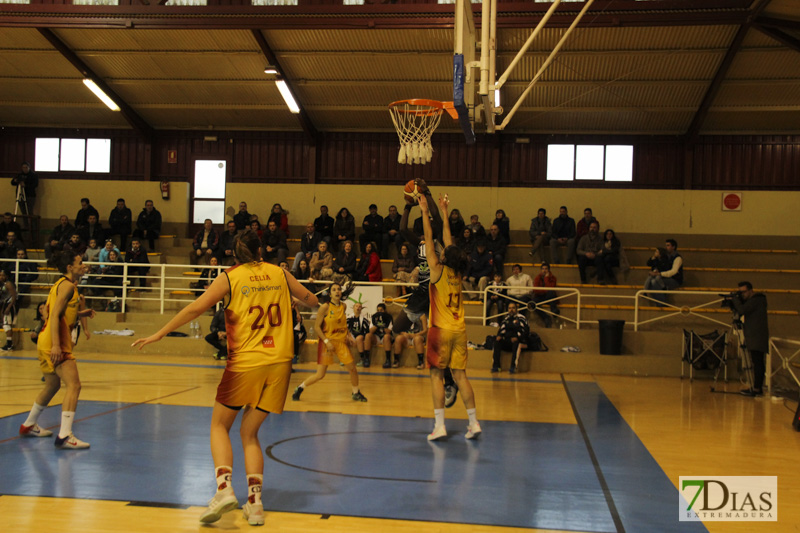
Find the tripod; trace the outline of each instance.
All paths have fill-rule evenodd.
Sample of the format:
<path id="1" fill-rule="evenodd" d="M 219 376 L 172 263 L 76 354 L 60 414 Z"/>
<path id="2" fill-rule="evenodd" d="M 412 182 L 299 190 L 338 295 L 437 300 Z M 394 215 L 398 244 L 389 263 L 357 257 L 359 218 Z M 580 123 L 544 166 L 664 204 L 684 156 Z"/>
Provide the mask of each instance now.
<path id="1" fill-rule="evenodd" d="M 749 350 L 746 347 L 743 329 L 743 324 L 740 315 L 734 311 L 730 333 L 730 337 L 734 343 L 735 355 L 739 362 L 740 378 L 740 382 L 749 389 L 752 390 L 754 381 L 754 371 L 752 361 Z M 717 391 L 713 385 L 710 392 L 716 392 L 732 394 L 737 394 L 739 392 Z M 727 348 L 730 349 L 730 343 Z"/>
<path id="2" fill-rule="evenodd" d="M 18 183 L 16 193 L 16 202 L 14 214 L 16 219 L 17 214 L 26 215 L 24 216 L 30 215 L 28 208 L 27 200 L 24 185 L 24 183 Z"/>

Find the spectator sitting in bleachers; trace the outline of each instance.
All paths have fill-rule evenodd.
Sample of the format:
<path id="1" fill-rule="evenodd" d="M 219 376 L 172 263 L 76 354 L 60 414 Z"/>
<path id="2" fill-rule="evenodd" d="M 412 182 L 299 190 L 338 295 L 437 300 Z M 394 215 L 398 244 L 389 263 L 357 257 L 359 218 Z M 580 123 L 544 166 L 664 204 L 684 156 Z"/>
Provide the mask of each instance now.
<path id="1" fill-rule="evenodd" d="M 581 283 L 587 283 L 587 266 L 595 266 L 596 272 L 599 284 L 605 284 L 607 271 L 605 264 L 606 255 L 602 237 L 599 234 L 599 227 L 597 221 L 592 221 L 589 226 L 589 233 L 583 236 L 579 242 L 576 251 L 578 259 L 578 265 Z"/>
<path id="2" fill-rule="evenodd" d="M 116 298 L 121 297 L 122 291 L 121 289 L 123 281 L 122 275 L 123 273 L 123 265 L 121 261 L 117 250 L 114 249 L 109 252 L 107 262 L 100 268 L 99 275 L 93 280 L 94 290 L 94 294 L 101 296 L 109 289 Z M 110 309 L 107 304 L 105 309 Z"/>
<path id="3" fill-rule="evenodd" d="M 337 214 L 334 221 L 333 232 L 333 249 L 338 251 L 341 249 L 341 245 L 346 241 L 351 241 L 351 244 L 355 239 L 355 231 L 354 218 L 347 208 L 343 207 Z"/>
<path id="4" fill-rule="evenodd" d="M 463 234 L 466 224 L 459 210 L 460 209 L 453 209 L 450 213 L 448 221 L 450 228 L 451 235 L 454 239 L 458 239 Z"/>
<path id="5" fill-rule="evenodd" d="M 81 239 L 80 233 L 76 230 L 74 230 L 71 235 L 69 239 L 63 248 L 63 251 L 70 253 L 74 255 L 78 255 L 82 256 L 86 253 L 87 245 Z"/>
<path id="6" fill-rule="evenodd" d="M 305 258 L 304 258 L 299 261 L 296 269 L 292 270 L 292 273 L 297 280 L 312 293 L 316 292 L 316 288 L 313 282 L 314 281 L 309 263 Z"/>
<path id="7" fill-rule="evenodd" d="M 577 222 L 576 229 L 576 242 L 579 242 L 581 238 L 585 235 L 589 233 L 589 227 L 592 221 L 597 222 L 599 228 L 599 221 L 593 216 L 591 207 L 584 210 L 584 217 Z"/>
<path id="8" fill-rule="evenodd" d="M 472 232 L 473 238 L 484 237 L 486 234 L 485 229 L 479 221 L 479 216 L 476 214 L 470 216 L 470 223 L 468 226 Z"/>
<path id="9" fill-rule="evenodd" d="M 492 307 L 497 306 L 497 314 L 504 314 L 508 300 L 504 297 L 507 293 L 507 289 L 497 289 L 502 286 L 503 288 L 504 284 L 501 273 L 495 272 L 493 276 L 493 280 L 487 285 L 487 289 L 485 305 L 485 313 L 486 317 L 491 316 Z M 493 318 L 489 325 L 497 325 L 497 321 Z"/>
<path id="10" fill-rule="evenodd" d="M 53 252 L 61 251 L 70 238 L 75 229 L 69 222 L 67 215 L 61 215 L 59 224 L 52 230 L 49 241 L 44 245 L 45 256 L 48 260 L 51 257 Z"/>
<path id="11" fill-rule="evenodd" d="M 289 226 L 288 217 L 289 211 L 283 209 L 280 203 L 274 203 L 268 214 L 267 220 L 264 224 L 265 231 L 270 221 L 276 222 L 276 227 L 282 231 L 287 238 L 289 237 Z"/>
<path id="12" fill-rule="evenodd" d="M 233 250 L 235 238 L 237 234 L 237 230 L 236 223 L 231 219 L 227 224 L 227 230 L 220 236 L 219 254 L 218 258 L 221 265 L 228 266 L 233 265 L 235 261 L 234 250 Z"/>
<path id="13" fill-rule="evenodd" d="M 568 216 L 568 212 L 566 206 L 561 206 L 559 210 L 559 216 L 552 223 L 552 229 L 550 241 L 551 264 L 560 263 L 559 252 L 559 247 L 566 247 L 566 264 L 572 264 L 574 260 L 576 240 L 576 228 L 574 219 Z"/>
<path id="14" fill-rule="evenodd" d="M 502 234 L 501 228 L 496 224 L 492 224 L 489 233 L 486 237 L 487 248 L 492 256 L 493 263 L 495 271 L 503 275 L 504 260 L 506 255 L 508 245 L 508 241 Z"/>
<path id="15" fill-rule="evenodd" d="M 251 219 L 249 228 L 256 233 L 260 241 L 263 237 L 263 229 L 260 223 L 257 218 L 253 218 L 255 219 Z"/>
<path id="16" fill-rule="evenodd" d="M 109 228 L 106 232 L 106 238 L 116 235 L 120 235 L 120 249 L 126 249 L 128 235 L 130 235 L 132 230 L 132 212 L 126 205 L 124 198 L 118 198 L 116 207 L 111 210 L 108 220 Z"/>
<path id="17" fill-rule="evenodd" d="M 196 296 L 200 296 L 211 284 L 218 276 L 220 271 L 217 267 L 219 263 L 217 257 L 212 257 L 209 261 L 208 266 L 201 271 L 198 281 L 195 285 L 198 290 L 194 292 Z"/>
<path id="18" fill-rule="evenodd" d="M 469 227 L 465 227 L 462 232 L 459 236 L 454 236 L 456 241 L 456 245 L 460 248 L 465 251 L 468 256 L 472 253 L 474 249 L 474 244 L 476 239 L 477 238 L 473 236 L 472 231 Z"/>
<path id="19" fill-rule="evenodd" d="M 205 219 L 203 228 L 196 233 L 192 244 L 193 250 L 190 256 L 191 264 L 197 264 L 201 262 L 207 265 L 210 258 L 216 255 L 219 247 L 219 234 L 213 227 L 212 219 Z"/>
<path id="20" fill-rule="evenodd" d="M 154 204 L 152 200 L 146 200 L 144 208 L 137 218 L 136 229 L 133 233 L 134 236 L 148 240 L 149 250 L 155 250 L 155 243 L 161 234 L 162 226 L 162 217 L 160 212 L 154 208 Z"/>
<path id="21" fill-rule="evenodd" d="M 39 277 L 37 264 L 34 262 L 20 261 L 17 268 L 19 285 L 30 285 Z M 21 248 L 17 250 L 16 260 L 28 260 L 27 249 Z M 22 292 L 29 292 L 31 291 L 27 288 Z"/>
<path id="22" fill-rule="evenodd" d="M 356 270 L 357 264 L 357 260 L 356 255 L 353 249 L 353 245 L 351 241 L 345 240 L 341 246 L 341 248 L 335 257 L 332 265 L 333 273 L 332 280 L 340 285 L 344 283 L 352 280 Z"/>
<path id="23" fill-rule="evenodd" d="M 389 214 L 384 218 L 381 243 L 382 247 L 381 252 L 381 256 L 385 258 L 389 258 L 390 248 L 390 244 L 393 243 L 397 249 L 398 253 L 403 242 L 403 238 L 400 232 L 400 227 L 401 217 L 395 205 L 389 206 Z"/>
<path id="24" fill-rule="evenodd" d="M 319 242 L 322 241 L 322 235 L 316 231 L 313 223 L 308 223 L 306 226 L 306 230 L 303 234 L 300 240 L 300 251 L 296 255 L 292 267 L 292 271 L 296 270 L 300 260 L 304 258 L 307 262 L 311 260 L 313 253 L 317 250 Z"/>
<path id="25" fill-rule="evenodd" d="M 233 218 L 237 231 L 243 230 L 250 226 L 252 220 L 252 216 L 247 210 L 247 203 L 243 201 L 239 203 L 239 211 Z"/>
<path id="26" fill-rule="evenodd" d="M 527 303 L 532 297 L 532 288 L 534 284 L 530 276 L 522 271 L 521 265 L 515 264 L 512 268 L 512 274 L 504 283 L 510 287 L 507 291 L 508 296 L 524 303 Z"/>
<path id="27" fill-rule="evenodd" d="M 328 243 L 323 240 L 318 245 L 318 250 L 312 254 L 312 258 L 309 262 L 309 266 L 311 270 L 311 275 L 314 280 L 331 280 L 333 273 L 333 256 L 328 250 Z"/>
<path id="28" fill-rule="evenodd" d="M 117 248 L 112 239 L 107 239 L 103 248 L 99 252 L 98 257 L 98 261 L 102 264 L 99 266 L 107 266 L 105 265 L 109 260 L 109 256 L 112 251 L 116 252 L 118 258 L 120 255 L 120 250 Z"/>
<path id="29" fill-rule="evenodd" d="M 496 216 L 492 223 L 497 225 L 500 231 L 500 234 L 505 238 L 506 242 L 510 244 L 510 220 L 503 209 L 498 209 L 496 212 Z"/>
<path id="30" fill-rule="evenodd" d="M 80 199 L 81 207 L 76 215 L 74 227 L 79 230 L 88 224 L 89 216 L 94 215 L 96 220 L 99 220 L 99 212 L 90 204 L 90 200 L 87 198 Z"/>
<path id="31" fill-rule="evenodd" d="M 364 218 L 362 222 L 362 227 L 363 231 L 359 238 L 360 249 L 363 255 L 366 247 L 366 244 L 370 242 L 379 243 L 383 243 L 383 228 L 384 220 L 382 216 L 377 213 L 377 205 L 373 203 L 369 205 L 368 209 L 369 213 Z"/>
<path id="32" fill-rule="evenodd" d="M 100 253 L 103 249 L 99 247 L 97 239 L 91 239 L 86 249 L 85 253 L 83 257 L 85 262 L 95 263 L 99 262 L 99 257 Z M 88 265 L 88 273 L 96 273 L 99 269 L 99 265 Z M 81 283 L 84 283 L 84 280 L 82 279 Z"/>
<path id="33" fill-rule="evenodd" d="M 537 305 L 535 312 L 542 320 L 547 328 L 551 327 L 552 323 L 552 317 L 537 307 L 542 302 L 556 298 L 556 291 L 550 290 L 539 290 L 535 289 L 533 292 L 533 300 Z M 534 287 L 538 287 L 553 288 L 557 286 L 557 278 L 551 271 L 549 263 L 544 262 L 541 266 L 541 271 L 536 277 L 533 282 Z M 557 299 L 548 303 L 551 313 L 555 315 L 560 315 Z"/>
<path id="34" fill-rule="evenodd" d="M 0 258 L 7 259 L 16 259 L 18 250 L 24 248 L 24 243 L 18 238 L 16 233 L 10 230 L 6 235 L 5 241 L 0 246 Z M 7 262 L 3 262 L 4 266 Z M 2 268 L 9 268 L 7 266 Z"/>
<path id="35" fill-rule="evenodd" d="M 416 258 L 410 254 L 409 243 L 405 242 L 401 246 L 399 255 L 394 261 L 392 269 L 395 281 L 403 283 L 416 283 L 418 280 L 419 271 L 416 265 Z M 399 293 L 403 296 L 407 291 L 407 287 L 401 285 Z"/>
<path id="36" fill-rule="evenodd" d="M 533 256 L 538 254 L 538 257 L 541 262 L 545 262 L 544 251 L 544 246 L 548 244 L 550 240 L 552 231 L 552 225 L 550 219 L 546 215 L 546 209 L 540 208 L 537 213 L 537 217 L 532 219 L 529 231 L 529 235 L 532 247 L 529 256 Z"/>
<path id="37" fill-rule="evenodd" d="M 22 230 L 19 224 L 13 220 L 13 216 L 9 211 L 3 214 L 3 222 L 0 223 L 0 248 L 6 245 L 8 233 L 13 233 L 17 236 L 20 236 Z"/>
<path id="38" fill-rule="evenodd" d="M 267 222 L 275 221 L 277 228 L 281 230 L 287 238 L 290 236 L 288 217 L 289 211 L 283 209 L 280 203 L 275 203 L 272 208 Z"/>
<path id="39" fill-rule="evenodd" d="M 262 238 L 263 248 L 263 259 L 271 263 L 276 264 L 286 260 L 288 253 L 288 247 L 285 234 L 278 226 L 274 219 L 270 219 L 267 225 L 267 230 L 263 232 Z"/>
<path id="40" fill-rule="evenodd" d="M 677 251 L 677 242 L 673 239 L 667 239 L 665 245 L 664 249 L 658 248 L 648 262 L 648 266 L 652 267 L 644 286 L 645 290 L 673 290 L 683 284 L 683 262 L 682 257 Z M 666 294 L 650 294 L 650 297 L 662 303 L 666 302 Z"/>
<path id="41" fill-rule="evenodd" d="M 320 207 L 320 216 L 314 220 L 314 225 L 315 229 L 330 246 L 333 238 L 333 229 L 335 221 L 328 213 L 328 208 L 325 204 Z"/>
<path id="42" fill-rule="evenodd" d="M 150 270 L 149 266 L 150 262 L 147 254 L 147 250 L 141 245 L 141 239 L 132 237 L 130 249 L 126 251 L 125 258 L 125 263 L 129 264 L 128 273 L 131 287 L 134 287 L 137 277 L 138 277 L 140 287 L 146 287 L 146 276 Z"/>
<path id="43" fill-rule="evenodd" d="M 603 243 L 603 249 L 605 274 L 605 278 L 610 284 L 617 285 L 617 280 L 613 268 L 620 266 L 621 243 L 617 237 L 613 229 L 608 229 L 604 232 Z"/>
<path id="44" fill-rule="evenodd" d="M 103 228 L 96 215 L 90 214 L 85 225 L 77 230 L 81 232 L 81 237 L 84 242 L 88 243 L 91 239 L 95 239 L 99 242 L 103 242 L 105 239 L 105 231 Z"/>
<path id="45" fill-rule="evenodd" d="M 364 252 L 358 263 L 354 279 L 361 281 L 379 282 L 382 281 L 382 273 L 379 255 L 376 250 L 377 247 L 374 241 L 366 243 Z"/>
<path id="46" fill-rule="evenodd" d="M 476 242 L 476 247 L 470 256 L 470 264 L 466 275 L 463 280 L 462 286 L 465 291 L 477 291 L 483 292 L 488 284 L 494 269 L 492 256 L 487 249 L 485 240 L 481 239 Z M 465 301 L 468 297 L 473 300 L 480 300 L 482 295 L 476 294 L 468 295 L 464 295 Z"/>

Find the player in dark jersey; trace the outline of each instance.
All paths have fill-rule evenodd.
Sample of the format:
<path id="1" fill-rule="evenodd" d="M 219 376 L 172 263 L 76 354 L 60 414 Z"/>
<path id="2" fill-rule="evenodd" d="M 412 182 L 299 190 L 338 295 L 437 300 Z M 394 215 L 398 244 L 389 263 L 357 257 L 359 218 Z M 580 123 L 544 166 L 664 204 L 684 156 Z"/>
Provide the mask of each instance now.
<path id="1" fill-rule="evenodd" d="M 407 300 L 403 311 L 394 320 L 394 331 L 408 331 L 423 313 L 427 316 L 430 302 L 429 292 L 430 270 L 427 261 L 424 240 L 424 236 L 416 234 L 408 228 L 408 222 L 411 209 L 418 203 L 408 196 L 404 196 L 406 202 L 400 224 L 400 231 L 406 241 L 417 248 L 419 275 L 418 287 L 414 288 Z M 445 407 L 449 408 L 456 402 L 458 388 L 448 367 L 443 373 L 445 388 Z M 443 248 L 441 244 L 442 228 L 442 220 L 438 209 L 430 209 L 431 223 L 434 237 L 436 253 L 440 253 Z M 426 197 L 429 206 L 437 206 L 436 202 L 432 199 L 431 193 L 423 179 L 415 179 L 418 190 Z"/>
<path id="2" fill-rule="evenodd" d="M 363 307 L 361 303 L 355 303 L 353 306 L 353 316 L 348 318 L 347 319 L 347 328 L 355 340 L 355 346 L 360 357 L 362 366 L 363 365 L 365 349 L 365 338 L 369 331 L 369 322 L 367 318 L 361 316 L 361 314 Z"/>
<path id="3" fill-rule="evenodd" d="M 370 367 L 370 351 L 372 346 L 382 345 L 386 354 L 386 358 L 382 368 L 389 368 L 391 364 L 393 318 L 386 310 L 385 304 L 381 303 L 377 305 L 377 311 L 372 317 L 372 324 L 369 329 L 369 333 L 365 336 L 365 355 L 362 359 L 362 363 L 364 367 Z"/>

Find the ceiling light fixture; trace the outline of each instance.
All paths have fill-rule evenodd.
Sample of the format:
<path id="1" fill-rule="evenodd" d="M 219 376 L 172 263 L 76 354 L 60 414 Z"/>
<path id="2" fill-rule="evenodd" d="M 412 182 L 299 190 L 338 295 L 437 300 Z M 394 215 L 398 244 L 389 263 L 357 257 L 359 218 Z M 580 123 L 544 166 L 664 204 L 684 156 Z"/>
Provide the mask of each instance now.
<path id="1" fill-rule="evenodd" d="M 273 75 L 278 74 L 278 72 L 277 68 L 270 65 L 267 65 L 264 70 L 264 73 L 267 74 Z"/>
<path id="2" fill-rule="evenodd" d="M 278 79 L 280 80 L 275 80 L 275 83 L 279 90 L 286 104 L 289 108 L 292 113 L 297 114 L 301 111 L 286 83 L 285 80 Z"/>
<path id="3" fill-rule="evenodd" d="M 88 88 L 108 107 L 113 111 L 120 111 L 119 106 L 104 92 L 96 84 L 92 79 L 86 78 L 83 81 L 84 85 Z"/>

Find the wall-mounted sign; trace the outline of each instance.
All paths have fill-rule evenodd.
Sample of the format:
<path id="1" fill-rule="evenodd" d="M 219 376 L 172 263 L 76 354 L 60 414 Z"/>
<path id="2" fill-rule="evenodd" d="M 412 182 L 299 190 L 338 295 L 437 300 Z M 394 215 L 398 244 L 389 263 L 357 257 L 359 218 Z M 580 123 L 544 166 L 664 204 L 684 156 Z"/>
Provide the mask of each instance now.
<path id="1" fill-rule="evenodd" d="M 177 150 L 168 150 L 168 163 L 171 164 L 176 164 L 177 162 Z"/>
<path id="2" fill-rule="evenodd" d="M 742 211 L 742 194 L 733 192 L 722 192 L 722 211 Z"/>

